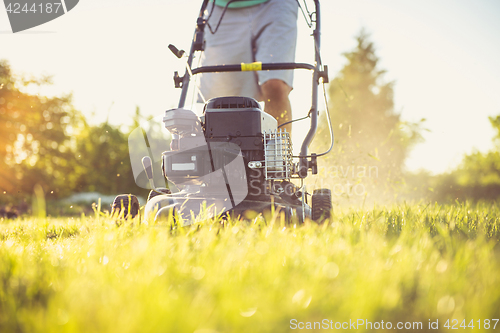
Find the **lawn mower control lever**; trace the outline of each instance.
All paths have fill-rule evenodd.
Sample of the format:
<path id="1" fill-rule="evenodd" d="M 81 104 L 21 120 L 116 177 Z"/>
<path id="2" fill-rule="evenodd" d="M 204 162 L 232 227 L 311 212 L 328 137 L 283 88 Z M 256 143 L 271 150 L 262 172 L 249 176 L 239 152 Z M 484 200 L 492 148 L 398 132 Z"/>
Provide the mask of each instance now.
<path id="1" fill-rule="evenodd" d="M 185 52 L 184 50 L 180 50 L 172 44 L 169 44 L 168 47 L 175 56 L 180 59 L 183 56 Z"/>
<path id="2" fill-rule="evenodd" d="M 152 190 L 153 190 L 156 188 L 154 184 L 153 175 L 153 171 L 151 159 L 149 156 L 145 156 L 144 158 L 143 156 L 142 162 L 145 172 Z"/>

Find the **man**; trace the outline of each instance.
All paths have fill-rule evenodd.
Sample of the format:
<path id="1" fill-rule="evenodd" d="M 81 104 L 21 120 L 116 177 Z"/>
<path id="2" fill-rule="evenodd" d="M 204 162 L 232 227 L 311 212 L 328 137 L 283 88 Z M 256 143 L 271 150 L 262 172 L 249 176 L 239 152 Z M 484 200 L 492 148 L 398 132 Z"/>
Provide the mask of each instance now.
<path id="1" fill-rule="evenodd" d="M 298 5 L 296 0 L 240 0 L 231 2 L 223 15 L 224 9 L 229 0 L 215 0 L 215 6 L 210 5 L 207 9 L 209 15 L 205 35 L 206 46 L 202 61 L 204 66 L 214 65 L 248 63 L 257 61 L 265 63 L 294 62 L 297 36 L 297 19 Z M 239 72 L 203 74 L 200 84 L 201 91 L 206 99 L 224 96 L 247 96 L 265 102 L 265 111 L 275 117 L 280 125 L 292 119 L 291 106 L 288 96 L 292 89 L 293 77 L 293 70 L 282 70 L 278 71 Z M 284 127 L 290 132 L 291 124 Z"/>

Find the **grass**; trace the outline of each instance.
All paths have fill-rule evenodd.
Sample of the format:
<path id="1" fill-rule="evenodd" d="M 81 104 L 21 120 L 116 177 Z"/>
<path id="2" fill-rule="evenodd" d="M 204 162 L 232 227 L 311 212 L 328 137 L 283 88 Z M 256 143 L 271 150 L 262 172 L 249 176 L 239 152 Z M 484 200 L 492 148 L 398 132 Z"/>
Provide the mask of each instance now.
<path id="1" fill-rule="evenodd" d="M 311 223 L 300 226 L 285 226 L 279 218 L 265 220 L 260 217 L 245 221 L 212 221 L 174 230 L 167 225 L 144 225 L 135 221 L 117 225 L 113 220 L 97 216 L 65 219 L 29 219 L 0 222 L 0 332 L 291 332 L 291 319 L 306 323 L 326 319 L 338 322 L 361 319 L 373 322 L 422 322 L 425 332 L 430 320 L 439 320 L 439 331 L 448 331 L 442 326 L 450 318 L 458 322 L 476 320 L 474 331 L 478 331 L 477 321 L 500 317 L 500 206 L 496 204 L 460 204 L 445 206 L 420 204 L 365 209 L 335 210 L 332 221 L 319 226 Z M 352 331 L 366 331 L 364 326 Z"/>

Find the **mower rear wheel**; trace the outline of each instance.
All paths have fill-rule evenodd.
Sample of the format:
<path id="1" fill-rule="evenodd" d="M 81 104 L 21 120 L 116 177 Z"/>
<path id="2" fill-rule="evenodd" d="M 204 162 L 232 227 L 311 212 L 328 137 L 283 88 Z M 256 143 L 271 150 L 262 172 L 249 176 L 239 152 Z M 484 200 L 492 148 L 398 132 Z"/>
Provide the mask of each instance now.
<path id="1" fill-rule="evenodd" d="M 171 190 L 167 188 L 158 188 L 151 190 L 148 197 L 148 201 L 155 197 L 159 195 L 167 194 L 171 194 Z"/>
<path id="2" fill-rule="evenodd" d="M 127 218 L 130 211 L 130 217 L 134 218 L 139 214 L 140 206 L 139 202 L 136 196 L 131 194 L 123 194 L 117 196 L 114 200 L 112 207 L 113 214 L 116 214 L 120 217 Z"/>
<path id="3" fill-rule="evenodd" d="M 312 218 L 315 222 L 320 223 L 324 222 L 325 220 L 330 219 L 331 215 L 332 205 L 332 200 L 331 191 L 328 189 L 318 189 L 313 192 L 312 199 Z"/>

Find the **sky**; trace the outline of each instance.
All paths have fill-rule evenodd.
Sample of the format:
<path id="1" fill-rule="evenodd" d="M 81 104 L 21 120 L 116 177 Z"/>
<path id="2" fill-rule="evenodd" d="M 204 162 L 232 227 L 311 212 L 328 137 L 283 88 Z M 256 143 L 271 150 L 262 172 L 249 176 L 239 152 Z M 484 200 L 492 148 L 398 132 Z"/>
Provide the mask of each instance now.
<path id="1" fill-rule="evenodd" d="M 406 163 L 407 169 L 413 171 L 424 169 L 436 174 L 450 170 L 459 164 L 464 154 L 477 150 L 484 151 L 491 149 L 494 132 L 487 118 L 500 113 L 500 0 L 349 0 L 322 0 L 322 59 L 329 67 L 330 78 L 334 77 L 346 62 L 342 54 L 355 48 L 355 37 L 363 27 L 374 43 L 380 69 L 386 70 L 385 80 L 394 81 L 396 110 L 404 121 L 418 121 L 425 117 L 425 141 L 414 148 Z M 23 32 L 12 34 L 5 9 L 0 8 L 0 59 L 7 59 L 15 73 L 30 76 L 52 75 L 54 84 L 37 92 L 49 95 L 73 94 L 74 105 L 95 123 L 107 120 L 115 125 L 130 125 L 137 105 L 143 114 L 156 116 L 177 105 L 180 90 L 173 87 L 173 71 L 184 72 L 185 59 L 176 59 L 167 48 L 170 43 L 188 51 L 201 1 L 195 0 L 174 1 L 170 0 L 81 0 L 73 10 L 55 20 Z M 291 98 L 294 117 L 300 117 L 308 113 L 310 102 L 310 73 L 296 71 L 294 88 Z M 312 41 L 303 19 L 299 14 L 299 34 L 296 62 L 312 62 Z M 299 148 L 308 126 L 306 122 L 293 127 L 295 147 Z"/>

